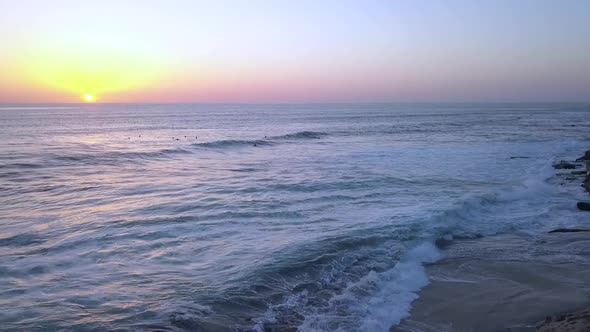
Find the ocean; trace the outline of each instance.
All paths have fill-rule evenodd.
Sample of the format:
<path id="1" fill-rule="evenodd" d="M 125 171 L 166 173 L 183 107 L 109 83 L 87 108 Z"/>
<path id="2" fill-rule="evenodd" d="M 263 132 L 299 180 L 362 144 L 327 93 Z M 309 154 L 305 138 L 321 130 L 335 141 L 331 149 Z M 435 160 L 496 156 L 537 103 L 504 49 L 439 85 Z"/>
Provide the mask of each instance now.
<path id="1" fill-rule="evenodd" d="M 467 238 L 474 241 L 501 234 L 544 234 L 553 228 L 582 223 L 582 217 L 571 205 L 580 184 L 559 183 L 551 163 L 580 154 L 590 143 L 590 104 L 445 104 L 173 105 L 89 104 L 59 105 L 0 106 L 0 330 L 54 331 L 61 330 L 98 331 L 387 331 L 409 315 L 413 303 L 430 280 L 424 266 L 450 255 L 441 244 Z"/>

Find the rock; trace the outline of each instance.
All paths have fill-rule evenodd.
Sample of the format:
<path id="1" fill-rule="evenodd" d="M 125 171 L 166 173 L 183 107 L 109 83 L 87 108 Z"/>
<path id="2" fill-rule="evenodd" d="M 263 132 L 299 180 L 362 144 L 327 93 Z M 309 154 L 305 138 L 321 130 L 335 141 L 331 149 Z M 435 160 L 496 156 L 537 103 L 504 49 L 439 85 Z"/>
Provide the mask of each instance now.
<path id="1" fill-rule="evenodd" d="M 536 326 L 536 332 L 556 332 L 560 331 L 579 332 L 590 331 L 590 314 L 588 309 L 567 313 L 563 313 L 546 317 L 545 320 Z"/>
<path id="2" fill-rule="evenodd" d="M 547 233 L 561 233 L 578 232 L 585 232 L 590 231 L 590 229 L 586 229 L 568 228 L 557 228 L 559 229 L 552 230 Z"/>
<path id="3" fill-rule="evenodd" d="M 586 173 L 586 171 L 573 171 L 569 174 L 574 175 L 585 175 Z"/>
<path id="4" fill-rule="evenodd" d="M 582 186 L 583 187 L 584 187 L 587 192 L 590 192 L 590 177 L 586 177 L 586 178 L 583 183 Z"/>
<path id="5" fill-rule="evenodd" d="M 585 151 L 584 156 L 577 159 L 576 158 L 576 162 L 587 160 L 590 160 L 590 150 L 586 150 L 588 151 Z"/>
<path id="6" fill-rule="evenodd" d="M 590 202 L 579 202 L 577 203 L 577 207 L 579 210 L 586 211 L 590 211 Z"/>
<path id="7" fill-rule="evenodd" d="M 578 166 L 575 164 L 564 161 L 560 161 L 559 163 L 553 165 L 554 168 L 557 169 L 574 169 Z"/>

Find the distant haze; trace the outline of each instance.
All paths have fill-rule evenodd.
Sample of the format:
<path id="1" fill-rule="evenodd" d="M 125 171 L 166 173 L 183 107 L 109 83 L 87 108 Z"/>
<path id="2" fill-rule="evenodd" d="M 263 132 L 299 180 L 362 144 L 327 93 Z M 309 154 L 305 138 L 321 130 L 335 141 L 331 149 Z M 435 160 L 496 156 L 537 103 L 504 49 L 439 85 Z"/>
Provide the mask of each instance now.
<path id="1" fill-rule="evenodd" d="M 590 0 L 406 1 L 385 0 L 343 1 L 257 1 L 134 1 L 0 0 L 0 103 L 80 102 L 89 94 L 98 102 L 236 102 L 259 103 L 320 102 L 491 101 L 590 101 Z"/>

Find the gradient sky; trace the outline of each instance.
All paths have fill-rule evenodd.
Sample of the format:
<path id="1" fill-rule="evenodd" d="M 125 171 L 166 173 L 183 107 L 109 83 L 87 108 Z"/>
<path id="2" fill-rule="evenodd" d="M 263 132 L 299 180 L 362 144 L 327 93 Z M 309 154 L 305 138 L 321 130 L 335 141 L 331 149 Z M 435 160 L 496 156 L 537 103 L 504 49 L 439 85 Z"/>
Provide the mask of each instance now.
<path id="1" fill-rule="evenodd" d="M 212 1 L 50 0 L 0 0 L 0 103 L 79 102 L 85 94 L 93 94 L 99 102 L 372 102 L 441 101 L 590 101 L 590 0 L 496 0 L 492 1 L 456 0 L 384 0 Z"/>

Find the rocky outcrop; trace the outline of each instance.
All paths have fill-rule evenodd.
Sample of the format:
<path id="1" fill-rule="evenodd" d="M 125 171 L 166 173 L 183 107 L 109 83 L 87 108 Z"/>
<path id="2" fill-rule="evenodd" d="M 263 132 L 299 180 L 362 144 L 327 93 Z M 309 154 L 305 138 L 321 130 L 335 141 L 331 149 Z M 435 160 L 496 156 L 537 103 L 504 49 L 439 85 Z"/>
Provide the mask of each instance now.
<path id="1" fill-rule="evenodd" d="M 564 233 L 581 232 L 585 232 L 590 231 L 590 229 L 569 228 L 568 228 L 560 228 L 547 232 L 550 233 Z"/>
<path id="2" fill-rule="evenodd" d="M 579 202 L 577 203 L 577 207 L 579 210 L 586 211 L 590 211 L 590 202 Z"/>
<path id="3" fill-rule="evenodd" d="M 577 166 L 577 164 L 571 163 L 563 160 L 558 163 L 557 163 L 552 166 L 556 169 L 575 169 Z"/>
<path id="4" fill-rule="evenodd" d="M 590 150 L 586 150 L 588 151 L 585 151 L 584 156 L 580 157 L 581 158 L 576 159 L 576 162 L 586 161 L 590 161 Z"/>
<path id="5" fill-rule="evenodd" d="M 590 193 L 590 160 L 589 158 L 586 162 L 586 177 L 584 181 L 582 186 Z M 589 151 L 585 152 L 588 153 L 588 152 Z"/>
<path id="6" fill-rule="evenodd" d="M 586 150 L 583 156 L 577 159 L 576 158 L 576 162 L 584 162 L 586 170 L 584 171 L 586 176 L 586 177 L 583 182 L 582 186 L 586 191 L 590 193 L 590 150 Z M 578 173 L 583 171 L 575 171 L 571 173 L 574 174 L 572 173 L 576 172 L 576 175 L 581 173 Z"/>
<path id="7" fill-rule="evenodd" d="M 558 173 L 557 175 L 562 177 L 563 180 L 568 181 L 574 181 L 579 179 L 579 177 L 583 177 L 582 187 L 588 192 L 590 193 L 590 150 L 587 150 L 582 157 L 579 158 L 574 162 L 563 160 L 553 164 L 553 168 L 560 170 L 574 170 L 567 173 Z M 584 167 L 585 165 L 585 169 L 576 170 L 576 168 L 580 168 Z"/>
<path id="8" fill-rule="evenodd" d="M 541 332 L 547 332 L 551 331 L 555 332 L 560 331 L 581 332 L 590 331 L 590 308 L 575 312 L 565 313 L 547 317 L 544 322 L 543 322 L 536 327 L 536 331 Z"/>

